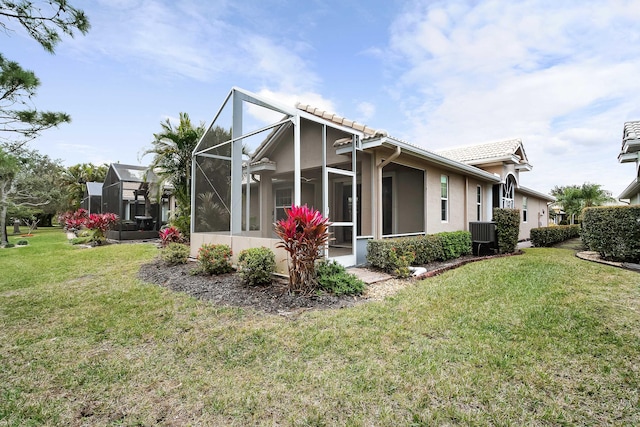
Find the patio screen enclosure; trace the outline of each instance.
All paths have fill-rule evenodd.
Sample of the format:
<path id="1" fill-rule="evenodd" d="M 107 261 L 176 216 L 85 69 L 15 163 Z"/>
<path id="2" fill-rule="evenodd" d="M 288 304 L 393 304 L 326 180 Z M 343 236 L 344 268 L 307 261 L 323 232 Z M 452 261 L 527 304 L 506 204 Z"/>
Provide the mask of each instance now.
<path id="1" fill-rule="evenodd" d="M 161 205 L 161 201 L 167 197 L 163 195 L 158 196 L 157 184 L 158 178 L 145 167 L 119 164 L 112 164 L 107 173 L 102 189 L 102 213 L 116 213 L 120 220 L 109 232 L 107 237 L 116 240 L 127 240 L 157 237 L 159 228 L 162 224 Z M 144 200 L 146 193 L 148 200 Z"/>
<path id="2" fill-rule="evenodd" d="M 86 182 L 86 187 L 83 198 L 81 204 L 81 208 L 87 210 L 90 214 L 95 213 L 101 213 L 102 205 L 102 187 L 103 183 L 97 182 Z"/>
<path id="3" fill-rule="evenodd" d="M 318 210 L 331 220 L 331 242 L 324 255 L 349 265 L 354 265 L 359 198 L 356 145 L 347 154 L 337 154 L 334 142 L 341 139 L 358 140 L 357 132 L 341 125 L 331 126 L 298 109 L 274 104 L 254 94 L 233 88 L 194 151 L 192 168 L 192 235 L 199 235 L 201 239 L 192 239 L 192 255 L 194 251 L 193 242 L 227 242 L 237 254 L 239 248 L 258 246 L 274 247 L 277 241 L 273 226 L 274 222 L 285 217 L 285 210 L 293 205 L 307 205 Z"/>

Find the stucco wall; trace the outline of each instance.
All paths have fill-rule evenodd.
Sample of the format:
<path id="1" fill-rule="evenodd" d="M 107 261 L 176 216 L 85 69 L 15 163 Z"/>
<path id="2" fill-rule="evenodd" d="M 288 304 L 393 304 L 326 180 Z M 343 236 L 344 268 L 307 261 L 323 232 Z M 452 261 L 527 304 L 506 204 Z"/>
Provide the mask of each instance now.
<path id="1" fill-rule="evenodd" d="M 541 227 L 545 227 L 549 225 L 548 216 L 548 207 L 546 201 L 529 195 L 524 195 L 516 190 L 515 195 L 515 208 L 520 210 L 521 221 L 520 228 L 519 239 L 522 240 L 529 239 L 531 229 Z M 523 214 L 522 210 L 523 206 L 523 197 L 527 197 L 527 222 L 523 222 Z"/>
<path id="2" fill-rule="evenodd" d="M 231 247 L 233 254 L 232 263 L 237 266 L 238 255 L 242 250 L 254 247 L 266 247 L 270 249 L 274 252 L 276 261 L 276 272 L 282 274 L 288 274 L 287 253 L 281 248 L 277 248 L 276 245 L 280 239 L 263 238 L 246 236 L 231 236 L 227 234 L 203 233 L 192 233 L 190 239 L 190 256 L 196 258 L 200 247 L 204 244 L 225 244 Z"/>

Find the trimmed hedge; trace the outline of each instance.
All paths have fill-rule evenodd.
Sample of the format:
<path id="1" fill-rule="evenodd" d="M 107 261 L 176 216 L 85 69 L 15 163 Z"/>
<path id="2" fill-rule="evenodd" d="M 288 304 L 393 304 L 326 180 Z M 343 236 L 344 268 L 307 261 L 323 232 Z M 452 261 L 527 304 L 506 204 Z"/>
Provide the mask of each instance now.
<path id="1" fill-rule="evenodd" d="M 436 234 L 412 237 L 376 240 L 369 240 L 367 246 L 367 261 L 373 266 L 397 274 L 404 271 L 409 265 L 424 265 L 436 261 L 442 261 L 457 258 L 461 256 L 471 254 L 472 250 L 470 231 L 457 231 L 455 232 L 445 232 Z"/>
<path id="2" fill-rule="evenodd" d="M 520 218 L 520 211 L 516 209 L 493 208 L 493 220 L 496 224 L 498 243 L 498 249 L 499 253 L 512 253 L 516 251 L 519 236 Z"/>
<path id="3" fill-rule="evenodd" d="M 580 237 L 580 225 L 566 225 L 564 226 L 556 226 L 536 228 L 530 231 L 530 237 L 533 247 L 549 247 L 572 238 Z"/>
<path id="4" fill-rule="evenodd" d="M 598 252 L 603 259 L 624 262 L 640 263 L 640 205 L 628 206 L 598 207 L 585 208 L 583 212 L 582 233 L 583 242 L 590 250 Z"/>

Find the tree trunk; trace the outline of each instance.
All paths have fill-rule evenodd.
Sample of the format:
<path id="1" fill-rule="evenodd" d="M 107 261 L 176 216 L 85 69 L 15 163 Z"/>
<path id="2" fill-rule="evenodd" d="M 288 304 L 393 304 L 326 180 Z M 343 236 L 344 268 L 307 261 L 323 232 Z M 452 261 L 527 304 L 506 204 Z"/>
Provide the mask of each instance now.
<path id="1" fill-rule="evenodd" d="M 0 247 L 5 247 L 8 243 L 8 237 L 6 227 L 7 207 L 8 191 L 12 182 L 4 180 L 0 182 L 0 234 L 1 232 L 0 241 Z"/>

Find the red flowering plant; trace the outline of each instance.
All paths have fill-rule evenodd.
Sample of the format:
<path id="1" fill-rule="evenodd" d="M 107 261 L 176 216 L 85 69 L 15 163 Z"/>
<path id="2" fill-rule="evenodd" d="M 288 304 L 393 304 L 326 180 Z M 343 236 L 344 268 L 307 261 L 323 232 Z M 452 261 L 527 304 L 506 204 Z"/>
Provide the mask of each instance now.
<path id="1" fill-rule="evenodd" d="M 92 240 L 98 244 L 103 243 L 106 239 L 105 235 L 108 230 L 118 221 L 118 215 L 111 213 L 104 213 L 102 214 L 90 214 L 88 218 L 85 223 L 86 228 L 94 231 Z"/>
<path id="2" fill-rule="evenodd" d="M 303 206 L 294 206 L 285 210 L 288 218 L 280 220 L 274 224 L 276 233 L 281 239 L 277 246 L 285 249 L 289 256 L 289 291 L 299 293 L 310 294 L 314 292 L 316 288 L 315 261 L 322 257 L 321 251 L 329 241 L 329 227 L 332 223 L 318 211 L 303 204 Z"/>
<path id="3" fill-rule="evenodd" d="M 160 230 L 159 235 L 161 242 L 162 246 L 166 246 L 170 243 L 181 243 L 185 240 L 182 234 L 175 226 L 171 226 Z"/>
<path id="4" fill-rule="evenodd" d="M 58 218 L 59 222 L 61 223 L 66 231 L 74 232 L 79 230 L 85 226 L 86 222 L 89 217 L 89 214 L 87 210 L 81 208 L 75 211 L 69 211 L 62 214 Z"/>

